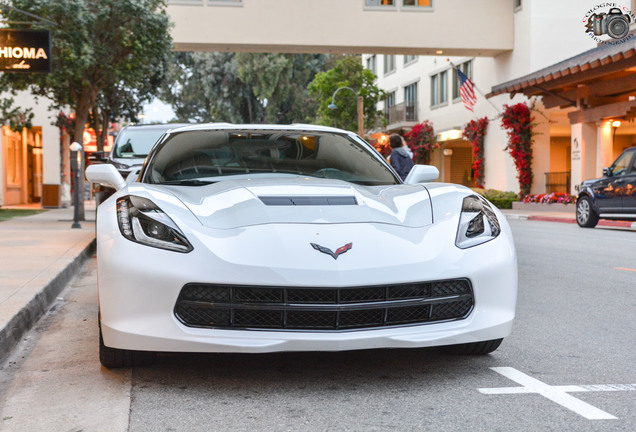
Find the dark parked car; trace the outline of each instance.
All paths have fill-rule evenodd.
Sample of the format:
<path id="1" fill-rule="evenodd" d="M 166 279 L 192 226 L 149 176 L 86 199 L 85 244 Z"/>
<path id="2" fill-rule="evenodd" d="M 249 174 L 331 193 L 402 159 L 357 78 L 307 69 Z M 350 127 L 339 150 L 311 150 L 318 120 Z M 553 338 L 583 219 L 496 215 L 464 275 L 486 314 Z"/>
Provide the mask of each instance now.
<path id="1" fill-rule="evenodd" d="M 603 169 L 603 177 L 599 179 L 587 180 L 580 184 L 576 207 L 576 215 L 577 223 L 582 227 L 595 227 L 600 218 L 611 219 L 636 220 L 636 147 L 630 147 L 623 151 L 610 167 Z"/>
<path id="2" fill-rule="evenodd" d="M 118 134 L 109 155 L 103 152 L 95 152 L 90 160 L 94 163 L 107 163 L 115 166 L 125 180 L 133 170 L 141 167 L 147 155 L 158 140 L 166 131 L 188 125 L 175 123 L 174 124 L 132 125 L 123 127 Z M 97 195 L 97 203 L 99 204 L 113 194 L 115 190 L 101 185 Z"/>

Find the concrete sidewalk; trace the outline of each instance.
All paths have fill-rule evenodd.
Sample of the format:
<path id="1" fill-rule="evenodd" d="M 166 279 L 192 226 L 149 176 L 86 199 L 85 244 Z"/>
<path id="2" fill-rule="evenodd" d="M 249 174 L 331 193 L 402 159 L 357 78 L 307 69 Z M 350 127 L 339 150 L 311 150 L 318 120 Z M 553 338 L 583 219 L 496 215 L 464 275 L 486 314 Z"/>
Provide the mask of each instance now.
<path id="1" fill-rule="evenodd" d="M 52 302 L 85 262 L 93 253 L 95 245 L 95 203 L 87 200 L 85 213 L 86 221 L 81 222 L 81 229 L 72 229 L 74 208 L 55 209 L 31 216 L 14 218 L 0 223 L 0 363 L 6 358 L 10 351 L 49 308 Z"/>

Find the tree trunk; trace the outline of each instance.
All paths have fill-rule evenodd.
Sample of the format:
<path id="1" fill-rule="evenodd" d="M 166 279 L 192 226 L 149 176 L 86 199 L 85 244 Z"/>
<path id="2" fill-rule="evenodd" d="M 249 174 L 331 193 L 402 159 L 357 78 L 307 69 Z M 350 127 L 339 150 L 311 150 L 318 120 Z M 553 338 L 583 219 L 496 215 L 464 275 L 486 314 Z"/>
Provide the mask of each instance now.
<path id="1" fill-rule="evenodd" d="M 104 144 L 108 134 L 108 130 L 109 124 L 110 113 L 106 111 L 102 110 L 98 113 L 100 114 L 99 119 L 98 125 L 98 129 L 96 133 L 97 139 L 97 151 L 104 151 Z"/>
<path id="2" fill-rule="evenodd" d="M 252 105 L 250 95 L 246 96 L 246 99 L 248 107 L 249 122 L 250 124 L 254 122 L 253 120 Z"/>

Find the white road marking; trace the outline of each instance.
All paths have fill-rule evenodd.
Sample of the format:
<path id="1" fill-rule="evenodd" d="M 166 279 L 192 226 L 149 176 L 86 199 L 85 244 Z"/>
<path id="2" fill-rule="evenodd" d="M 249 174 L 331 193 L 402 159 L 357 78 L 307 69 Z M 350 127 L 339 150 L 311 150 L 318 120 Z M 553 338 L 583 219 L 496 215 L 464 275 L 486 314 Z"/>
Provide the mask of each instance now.
<path id="1" fill-rule="evenodd" d="M 483 394 L 491 395 L 508 394 L 519 394 L 536 393 L 590 420 L 616 419 L 618 418 L 570 395 L 567 393 L 576 392 L 619 391 L 636 391 L 636 384 L 577 385 L 557 386 L 550 386 L 515 369 L 510 367 L 493 367 L 492 370 L 522 385 L 524 387 L 479 388 L 478 391 Z"/>

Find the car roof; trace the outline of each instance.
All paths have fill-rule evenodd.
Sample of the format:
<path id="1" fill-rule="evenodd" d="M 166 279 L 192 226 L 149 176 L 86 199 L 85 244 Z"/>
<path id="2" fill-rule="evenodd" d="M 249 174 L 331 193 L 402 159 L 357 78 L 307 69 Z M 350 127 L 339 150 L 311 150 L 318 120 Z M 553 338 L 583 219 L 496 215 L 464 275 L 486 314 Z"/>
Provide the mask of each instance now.
<path id="1" fill-rule="evenodd" d="M 172 132 L 198 131 L 207 130 L 260 130 L 283 131 L 314 132 L 329 132 L 336 133 L 353 134 L 352 132 L 333 127 L 307 124 L 291 124 L 287 125 L 269 124 L 242 124 L 220 123 L 204 123 L 206 124 L 187 125 L 172 130 Z"/>
<path id="2" fill-rule="evenodd" d="M 122 130 L 135 129 L 160 130 L 168 130 L 178 128 L 191 125 L 188 123 L 164 123 L 162 124 L 133 124 L 122 127 L 121 131 Z"/>

